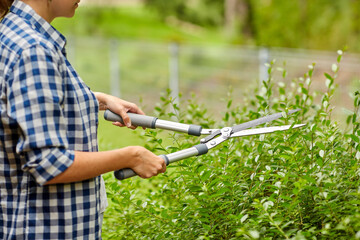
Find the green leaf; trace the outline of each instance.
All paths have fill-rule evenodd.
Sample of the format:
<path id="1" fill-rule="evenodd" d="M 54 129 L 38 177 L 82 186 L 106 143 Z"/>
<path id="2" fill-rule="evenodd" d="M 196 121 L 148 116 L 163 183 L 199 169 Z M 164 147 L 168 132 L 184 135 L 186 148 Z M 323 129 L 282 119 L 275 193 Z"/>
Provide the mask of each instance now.
<path id="1" fill-rule="evenodd" d="M 202 188 L 200 186 L 196 185 L 192 185 L 188 187 L 190 191 L 195 192 L 202 192 Z"/>
<path id="2" fill-rule="evenodd" d="M 334 81 L 333 77 L 328 74 L 329 73 L 324 73 L 324 74 L 327 79 L 331 80 L 332 83 Z"/>
<path id="3" fill-rule="evenodd" d="M 360 140 L 359 137 L 354 134 L 350 134 L 351 139 L 355 142 L 358 142 L 359 144 Z"/>
<path id="4" fill-rule="evenodd" d="M 245 215 L 241 217 L 240 222 L 241 220 L 241 223 L 245 222 L 248 218 L 249 216 L 250 215 L 246 214 Z"/>
<path id="5" fill-rule="evenodd" d="M 313 184 L 316 184 L 316 180 L 312 177 L 307 175 L 304 175 L 303 178 L 307 181 Z"/>
<path id="6" fill-rule="evenodd" d="M 207 170 L 209 171 L 206 171 L 202 174 L 200 178 L 201 178 L 202 182 L 203 181 L 209 180 L 208 179 L 210 176 L 212 172 L 213 171 Z"/>
<path id="7" fill-rule="evenodd" d="M 342 58 L 341 54 L 340 56 L 337 57 L 337 61 L 339 64 Z"/>
<path id="8" fill-rule="evenodd" d="M 349 123 L 350 125 L 351 119 L 352 121 L 352 116 L 350 115 L 351 116 L 347 116 L 346 121 L 347 126 Z"/>
<path id="9" fill-rule="evenodd" d="M 221 188 L 220 190 L 216 192 L 217 195 L 221 195 L 227 192 L 230 192 L 230 189 L 228 188 Z"/>
<path id="10" fill-rule="evenodd" d="M 256 98 L 261 101 L 264 101 L 265 100 L 262 96 L 258 95 L 256 95 Z"/>
<path id="11" fill-rule="evenodd" d="M 314 70 L 315 69 L 312 69 L 308 71 L 309 77 L 312 77 Z"/>
<path id="12" fill-rule="evenodd" d="M 228 110 L 230 108 L 232 104 L 232 100 L 229 100 L 227 106 Z"/>
<path id="13" fill-rule="evenodd" d="M 302 87 L 301 89 L 302 93 L 306 94 L 307 95 L 308 94 L 308 90 L 306 88 Z"/>
<path id="14" fill-rule="evenodd" d="M 284 88 L 279 88 L 279 92 L 281 95 L 285 95 L 285 93 L 286 93 Z"/>
<path id="15" fill-rule="evenodd" d="M 229 118 L 230 116 L 228 112 L 226 112 L 225 115 L 224 121 L 227 121 L 225 122 L 229 121 Z"/>
<path id="16" fill-rule="evenodd" d="M 316 160 L 317 164 L 321 167 L 323 167 L 323 159 L 321 158 L 317 158 Z"/>

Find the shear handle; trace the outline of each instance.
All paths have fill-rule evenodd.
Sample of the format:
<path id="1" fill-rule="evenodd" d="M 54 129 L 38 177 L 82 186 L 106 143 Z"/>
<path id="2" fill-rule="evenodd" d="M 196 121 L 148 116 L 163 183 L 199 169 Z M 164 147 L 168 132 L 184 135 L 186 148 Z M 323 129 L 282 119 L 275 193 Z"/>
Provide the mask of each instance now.
<path id="1" fill-rule="evenodd" d="M 190 135 L 196 136 L 200 136 L 202 133 L 202 127 L 198 125 L 191 125 L 163 120 L 154 117 L 143 115 L 132 113 L 127 113 L 131 120 L 131 122 L 133 126 L 137 126 L 155 129 L 156 128 L 174 131 L 186 133 Z M 123 120 L 120 115 L 116 114 L 109 110 L 106 110 L 104 114 L 104 118 L 109 121 L 118 122 L 124 123 L 123 122 Z"/>
<path id="2" fill-rule="evenodd" d="M 204 144 L 200 144 L 190 148 L 178 151 L 178 152 L 171 153 L 166 155 L 160 155 L 165 161 L 167 166 L 171 163 L 179 161 L 193 156 L 197 156 L 205 154 L 208 152 L 208 147 Z M 121 180 L 129 178 L 137 175 L 133 170 L 129 168 L 124 168 L 126 169 L 122 169 L 115 171 L 114 172 L 114 176 L 119 180 Z"/>

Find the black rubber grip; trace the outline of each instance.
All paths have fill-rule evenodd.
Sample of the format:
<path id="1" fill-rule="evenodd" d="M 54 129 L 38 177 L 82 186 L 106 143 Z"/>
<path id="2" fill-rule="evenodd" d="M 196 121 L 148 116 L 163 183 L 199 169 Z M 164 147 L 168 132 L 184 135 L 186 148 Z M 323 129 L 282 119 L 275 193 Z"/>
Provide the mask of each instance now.
<path id="1" fill-rule="evenodd" d="M 198 125 L 190 125 L 188 130 L 188 134 L 194 136 L 199 136 L 201 135 L 202 127 Z"/>
<path id="2" fill-rule="evenodd" d="M 207 148 L 206 144 L 199 144 L 194 146 L 197 150 L 199 152 L 198 156 L 201 155 L 206 154 L 208 151 L 208 146 Z"/>
<path id="3" fill-rule="evenodd" d="M 114 176 L 119 180 L 121 180 L 136 176 L 138 175 L 131 169 L 129 168 L 125 168 L 123 169 L 119 169 L 121 170 L 114 171 Z"/>
<path id="4" fill-rule="evenodd" d="M 114 171 L 114 175 L 116 179 L 121 180 L 125 179 L 124 178 L 124 176 L 123 171 L 117 170 L 119 171 Z"/>

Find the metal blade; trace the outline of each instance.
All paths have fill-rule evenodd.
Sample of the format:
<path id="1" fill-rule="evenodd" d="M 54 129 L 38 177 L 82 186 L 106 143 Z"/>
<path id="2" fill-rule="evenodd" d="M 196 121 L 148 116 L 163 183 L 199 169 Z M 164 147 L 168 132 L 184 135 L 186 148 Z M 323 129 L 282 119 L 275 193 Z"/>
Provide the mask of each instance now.
<path id="1" fill-rule="evenodd" d="M 306 125 L 307 124 L 297 124 L 292 127 L 291 126 L 291 125 L 278 126 L 261 128 L 249 129 L 236 132 L 231 134 L 231 137 L 239 137 L 253 135 L 264 134 L 271 133 L 277 131 L 283 131 L 287 130 L 291 128 L 292 129 L 302 127 Z"/>
<path id="2" fill-rule="evenodd" d="M 275 120 L 282 117 L 283 116 L 282 113 L 274 113 L 276 114 L 269 115 L 264 117 L 240 124 L 232 127 L 232 132 L 234 133 L 240 131 L 268 122 Z M 296 110 L 292 110 L 288 111 L 288 114 L 291 114 L 299 111 L 302 109 L 294 109 Z"/>
<path id="3" fill-rule="evenodd" d="M 282 117 L 283 116 L 282 113 L 274 113 L 276 114 L 269 115 L 264 117 L 240 124 L 232 127 L 232 133 L 234 133 L 240 131 L 268 122 L 275 120 Z M 210 135 L 205 137 L 200 140 L 201 143 L 205 143 L 208 142 L 221 134 L 220 128 L 219 130 L 213 129 L 213 131 L 209 132 L 205 132 L 205 131 L 201 134 L 209 134 L 210 132 Z M 296 110 L 292 110 L 288 111 L 288 114 L 291 114 L 299 111 L 302 109 L 294 109 Z"/>

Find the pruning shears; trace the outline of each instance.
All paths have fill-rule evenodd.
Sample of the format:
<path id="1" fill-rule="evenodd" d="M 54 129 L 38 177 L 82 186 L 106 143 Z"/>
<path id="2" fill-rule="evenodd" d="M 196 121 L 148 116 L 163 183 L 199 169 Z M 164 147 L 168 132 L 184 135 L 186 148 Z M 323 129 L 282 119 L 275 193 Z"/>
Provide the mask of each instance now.
<path id="1" fill-rule="evenodd" d="M 262 117 L 254 120 L 230 127 L 225 127 L 221 129 L 204 129 L 198 125 L 191 125 L 159 119 L 155 117 L 131 113 L 127 113 L 131 120 L 132 125 L 142 127 L 156 129 L 156 128 L 185 133 L 195 136 L 208 135 L 200 140 L 200 144 L 194 146 L 189 148 L 165 155 L 160 155 L 165 161 L 166 165 L 194 156 L 206 154 L 208 150 L 213 148 L 225 141 L 231 138 L 270 133 L 277 131 L 285 131 L 285 130 L 297 128 L 305 126 L 305 124 L 298 124 L 277 126 L 257 128 L 251 128 L 258 125 L 273 121 L 283 116 L 282 112 Z M 126 168 L 115 171 L 114 174 L 117 179 L 121 180 L 138 175 L 130 168 Z M 104 114 L 104 118 L 109 121 L 123 123 L 123 118 L 107 109 Z M 300 111 L 300 109 L 287 111 L 287 114 L 291 114 Z"/>

